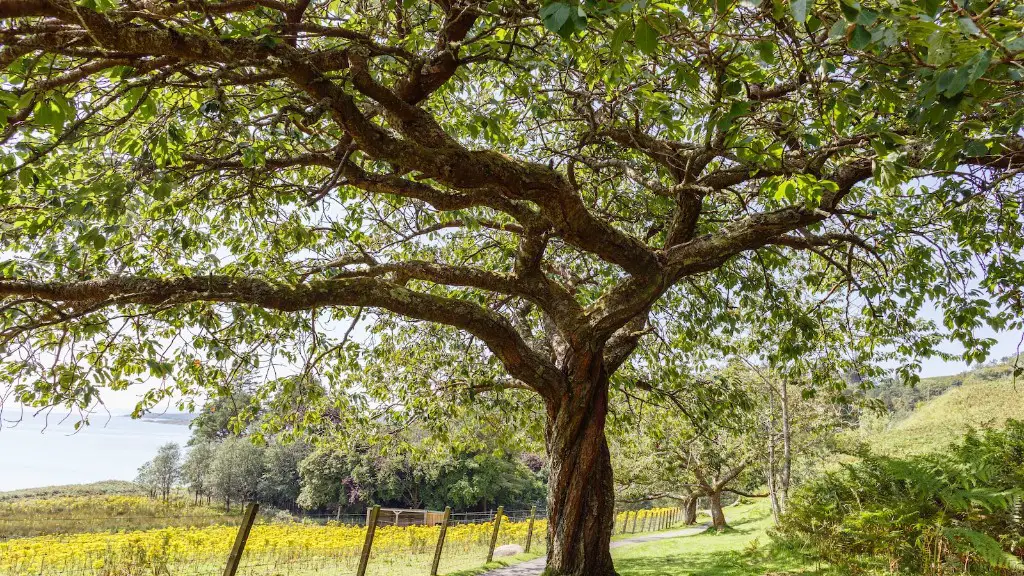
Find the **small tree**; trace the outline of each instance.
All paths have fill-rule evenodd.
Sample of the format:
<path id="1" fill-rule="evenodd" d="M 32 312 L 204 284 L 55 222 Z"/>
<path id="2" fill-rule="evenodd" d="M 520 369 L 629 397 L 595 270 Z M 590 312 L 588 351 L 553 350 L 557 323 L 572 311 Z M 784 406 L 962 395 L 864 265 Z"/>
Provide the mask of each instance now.
<path id="1" fill-rule="evenodd" d="M 640 501 L 669 498 L 681 501 L 686 524 L 694 522 L 697 497 L 707 498 L 714 528 L 721 529 L 727 527 L 721 500 L 726 492 L 748 495 L 739 488 L 750 476 L 750 470 L 760 465 L 762 448 L 760 432 L 757 428 L 758 403 L 747 372 L 733 365 L 702 377 L 686 373 L 666 356 L 663 364 L 648 367 L 644 381 L 634 383 L 645 392 L 631 397 L 631 410 L 617 417 L 615 426 L 616 462 L 621 492 L 626 501 Z M 641 377 L 631 369 L 622 376 Z"/>
<path id="2" fill-rule="evenodd" d="M 150 472 L 153 477 L 158 492 L 166 502 L 169 498 L 172 490 L 181 476 L 181 449 L 177 443 L 166 443 L 159 448 L 156 456 L 151 462 Z"/>
<path id="3" fill-rule="evenodd" d="M 159 492 L 157 478 L 154 472 L 152 461 L 146 461 L 138 470 L 135 483 L 141 487 L 150 497 L 155 498 Z"/>
<path id="4" fill-rule="evenodd" d="M 309 454 L 309 448 L 302 442 L 283 443 L 275 440 L 270 443 L 263 452 L 264 465 L 263 472 L 259 485 L 259 501 L 283 508 L 295 508 L 301 490 L 301 479 L 299 471 L 299 463 Z"/>
<path id="5" fill-rule="evenodd" d="M 213 494 L 224 501 L 226 511 L 230 509 L 232 501 L 253 501 L 257 499 L 260 480 L 264 471 L 263 450 L 246 438 L 228 437 L 217 445 L 211 469 Z"/>
<path id="6" fill-rule="evenodd" d="M 208 500 L 212 497 L 213 487 L 213 464 L 216 451 L 214 443 L 206 442 L 200 442 L 191 444 L 182 468 L 182 480 L 195 495 L 195 502 L 199 503 L 204 496 Z"/>
<path id="7" fill-rule="evenodd" d="M 317 446 L 308 456 L 301 461 L 298 468 L 301 481 L 301 490 L 297 500 L 299 506 L 308 509 L 314 509 L 333 506 L 340 518 L 341 511 L 346 505 L 359 499 L 359 493 L 351 478 L 351 472 L 345 451 L 336 446 Z"/>

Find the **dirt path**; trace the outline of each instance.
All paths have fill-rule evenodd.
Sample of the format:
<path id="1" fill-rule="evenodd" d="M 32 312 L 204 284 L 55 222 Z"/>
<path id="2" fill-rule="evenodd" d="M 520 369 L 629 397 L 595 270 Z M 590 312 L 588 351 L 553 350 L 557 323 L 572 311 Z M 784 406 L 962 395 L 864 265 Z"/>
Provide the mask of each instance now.
<path id="1" fill-rule="evenodd" d="M 673 538 L 696 535 L 704 531 L 708 528 L 707 524 L 694 527 L 666 532 L 662 532 L 616 540 L 611 542 L 612 549 L 630 545 L 650 542 Z M 481 576 L 539 576 L 543 571 L 546 559 L 543 557 L 511 566 L 497 569 L 486 573 Z"/>

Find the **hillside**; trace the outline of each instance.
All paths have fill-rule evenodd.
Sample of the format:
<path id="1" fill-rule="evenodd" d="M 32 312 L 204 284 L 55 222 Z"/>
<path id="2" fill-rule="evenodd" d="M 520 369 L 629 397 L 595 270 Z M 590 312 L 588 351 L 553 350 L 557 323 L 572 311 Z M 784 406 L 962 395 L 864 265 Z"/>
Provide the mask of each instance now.
<path id="1" fill-rule="evenodd" d="M 894 455 L 918 454 L 941 450 L 954 441 L 960 439 L 967 430 L 972 428 L 1001 427 L 1007 419 L 1024 419 L 1024 378 L 1014 382 L 1012 361 L 976 369 L 959 375 L 924 379 L 917 388 L 928 390 L 941 389 L 946 391 L 936 397 L 919 402 L 915 408 L 905 413 L 901 412 L 888 419 L 870 424 L 864 438 L 879 453 Z"/>
<path id="2" fill-rule="evenodd" d="M 140 496 L 145 495 L 145 491 L 134 482 L 115 480 L 110 480 L 84 484 L 48 486 L 7 491 L 0 491 L 0 503 L 24 500 L 64 497 L 111 496 Z"/>

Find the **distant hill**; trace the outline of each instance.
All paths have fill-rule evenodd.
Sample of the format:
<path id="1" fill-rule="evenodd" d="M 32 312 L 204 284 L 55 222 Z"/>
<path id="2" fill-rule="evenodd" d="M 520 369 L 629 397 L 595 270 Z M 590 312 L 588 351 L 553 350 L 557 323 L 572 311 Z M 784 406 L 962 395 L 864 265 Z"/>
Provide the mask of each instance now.
<path id="1" fill-rule="evenodd" d="M 132 481 L 109 480 L 94 483 L 50 486 L 7 491 L 0 491 L 0 502 L 69 496 L 102 496 L 145 495 L 145 491 Z"/>
<path id="2" fill-rule="evenodd" d="M 147 413 L 138 418 L 143 421 L 166 424 L 189 426 L 193 420 L 198 416 L 191 413 L 168 412 L 166 413 Z"/>
<path id="3" fill-rule="evenodd" d="M 924 379 L 918 386 L 922 399 L 914 406 L 890 406 L 894 413 L 890 418 L 868 423 L 863 437 L 879 453 L 894 455 L 919 454 L 942 450 L 965 434 L 969 429 L 998 428 L 1003 426 L 1007 419 L 1024 420 L 1024 377 L 1014 382 L 1012 360 L 995 365 L 982 367 L 959 375 Z"/>

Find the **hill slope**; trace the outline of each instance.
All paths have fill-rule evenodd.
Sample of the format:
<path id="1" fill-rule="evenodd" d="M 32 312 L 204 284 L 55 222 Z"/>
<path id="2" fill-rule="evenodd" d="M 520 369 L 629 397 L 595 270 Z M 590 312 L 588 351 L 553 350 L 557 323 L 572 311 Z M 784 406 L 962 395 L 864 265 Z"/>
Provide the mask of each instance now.
<path id="1" fill-rule="evenodd" d="M 870 433 L 865 438 L 877 452 L 890 455 L 926 453 L 941 450 L 964 435 L 970 428 L 1002 427 L 1007 419 L 1024 420 L 1024 379 L 1019 378 L 1014 383 L 1012 362 L 977 369 L 958 375 L 923 380 L 919 387 L 948 387 L 941 395 L 918 404 L 915 409 L 903 418 L 891 420 Z M 949 387 L 949 382 L 962 380 L 962 384 Z"/>

